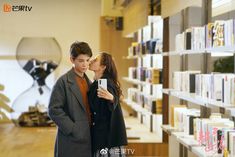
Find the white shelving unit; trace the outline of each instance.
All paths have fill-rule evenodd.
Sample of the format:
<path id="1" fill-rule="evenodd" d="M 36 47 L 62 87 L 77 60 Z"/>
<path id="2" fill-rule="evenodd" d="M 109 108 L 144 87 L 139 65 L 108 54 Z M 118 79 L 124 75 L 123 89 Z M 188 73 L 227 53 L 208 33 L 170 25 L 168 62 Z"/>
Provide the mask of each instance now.
<path id="1" fill-rule="evenodd" d="M 123 59 L 136 59 L 141 58 L 147 56 L 160 55 L 162 55 L 162 53 L 157 53 L 153 54 L 146 54 L 142 55 L 130 56 L 123 56 Z"/>
<path id="2" fill-rule="evenodd" d="M 223 154 L 214 153 L 210 153 L 206 152 L 205 147 L 201 146 L 195 146 L 197 147 L 192 147 L 192 152 L 195 154 L 199 157 L 223 157 Z"/>
<path id="3" fill-rule="evenodd" d="M 184 92 L 169 88 L 170 89 L 163 89 L 162 92 L 167 95 L 172 96 L 185 101 L 193 103 L 197 105 L 206 107 L 211 108 L 219 108 L 220 112 L 229 116 L 234 117 L 235 117 L 235 104 L 230 104 L 222 103 L 222 102 L 207 98 L 203 98 L 199 96 L 198 96 L 194 93 L 190 93 Z M 215 152 L 207 152 L 205 146 L 201 146 L 194 138 L 192 135 L 186 135 L 186 133 L 182 132 L 181 132 L 176 128 L 173 127 L 169 125 L 163 125 L 161 126 L 163 130 L 163 131 L 167 133 L 170 136 L 174 136 L 179 143 L 181 144 L 191 152 L 200 157 L 223 157 L 223 154 L 219 154 Z M 225 53 L 229 53 L 233 55 L 235 54 L 235 46 L 231 46 L 233 47 L 219 47 L 207 49 L 197 50 L 187 50 L 177 51 L 163 52 L 162 55 L 165 56 L 176 56 L 198 54 L 210 54 L 214 53 L 219 55 Z"/>
<path id="4" fill-rule="evenodd" d="M 197 54 L 212 53 L 219 53 L 223 52 L 228 53 L 235 53 L 235 46 L 231 47 L 220 47 L 212 48 L 197 50 L 189 50 L 175 51 L 163 52 L 162 55 L 165 56 L 183 55 Z"/>
<path id="5" fill-rule="evenodd" d="M 192 152 L 199 157 L 223 157 L 223 155 L 221 154 L 216 153 L 212 152 L 207 152 L 205 146 L 200 146 L 200 144 L 195 140 L 193 135 L 188 135 L 181 131 L 180 131 L 173 127 L 169 125 L 163 125 L 161 126 L 164 132 L 165 131 L 170 136 L 174 136 L 179 143 L 180 143 L 184 146 L 190 151 Z"/>
<path id="6" fill-rule="evenodd" d="M 149 85 L 153 84 L 153 83 L 141 81 L 137 79 L 132 79 L 127 77 L 123 77 L 123 81 L 124 80 L 130 83 L 144 86 L 145 85 Z"/>
<path id="7" fill-rule="evenodd" d="M 167 135 L 171 135 L 173 131 L 174 132 L 180 132 L 177 128 L 173 127 L 170 125 L 162 125 L 161 127 L 164 132 L 165 130 L 165 132 L 169 134 Z"/>
<path id="8" fill-rule="evenodd" d="M 149 127 L 150 131 L 151 132 L 159 134 L 157 135 L 161 137 L 162 137 L 161 124 L 162 126 L 162 114 L 157 114 L 150 112 L 149 111 L 138 104 L 130 100 L 126 99 L 124 99 L 123 102 L 124 102 L 135 111 L 138 113 L 142 114 L 140 115 L 145 115 L 145 117 L 148 116 L 151 120 L 153 122 L 148 123 L 150 128 Z"/>
<path id="9" fill-rule="evenodd" d="M 190 93 L 178 91 L 173 89 L 163 89 L 163 93 L 166 94 L 170 95 L 168 96 L 173 96 L 186 101 L 202 106 L 210 107 L 210 108 L 214 107 L 218 107 L 223 110 L 223 114 L 226 113 L 231 116 L 234 116 L 235 118 L 235 105 L 231 104 L 226 104 L 212 99 L 204 98 L 201 97 L 194 94 L 195 93 Z"/>
<path id="10" fill-rule="evenodd" d="M 190 93 L 184 92 L 168 88 L 170 89 L 162 89 L 163 93 L 189 102 L 193 103 L 197 105 L 203 106 L 211 108 L 215 108 L 216 107 L 220 109 L 221 113 L 225 114 L 225 113 L 230 116 L 235 117 L 235 105 L 233 104 L 226 104 L 212 99 L 204 98 L 198 96 L 194 93 Z M 180 131 L 175 128 L 168 125 L 162 125 L 162 129 L 170 136 L 172 135 L 175 136 L 177 141 L 187 148 L 188 150 L 192 152 L 196 155 L 200 157 L 221 157 L 224 155 L 215 153 L 209 152 L 207 152 L 205 146 L 200 146 L 198 142 L 194 140 L 193 136 L 187 135 L 183 132 L 178 132 Z M 218 48 L 215 48 L 202 50 L 192 51 L 194 50 L 178 51 L 179 52 L 174 51 L 165 53 L 163 53 L 163 56 L 180 55 L 184 55 L 188 54 L 188 55 L 192 54 L 209 53 L 219 53 L 223 52 L 230 53 L 235 53 L 235 47 L 222 47 Z"/>
<path id="11" fill-rule="evenodd" d="M 138 104 L 130 100 L 126 99 L 124 99 L 123 102 L 124 102 L 130 107 L 137 112 L 139 112 L 143 114 L 151 115 L 154 114 L 150 112 L 146 109 L 142 107 Z"/>
<path id="12" fill-rule="evenodd" d="M 123 56 L 122 59 L 135 60 L 136 64 L 134 68 L 143 68 L 143 70 L 157 70 L 161 71 L 163 66 L 159 66 L 162 62 L 162 54 L 157 51 L 161 50 L 161 46 L 153 49 L 153 41 L 157 45 L 162 45 L 163 21 L 160 16 L 152 16 L 148 18 L 148 25 L 143 27 L 137 31 L 138 35 L 137 41 L 133 43 L 131 48 L 128 49 L 128 56 Z M 142 123 L 149 127 L 151 133 L 157 134 L 162 137 L 162 131 L 161 127 L 162 123 L 162 114 L 153 113 L 137 102 L 133 102 L 129 97 L 123 100 L 124 103 L 137 113 L 137 117 L 140 121 Z M 146 103 L 146 99 L 153 102 L 160 100 L 159 96 L 154 95 L 151 91 L 152 86 L 154 85 L 154 87 L 160 85 L 159 83 L 154 83 L 150 81 L 143 81 L 129 77 L 122 77 L 123 80 L 136 86 L 131 87 L 136 88 L 135 92 L 144 96 Z M 153 64 L 159 58 L 161 59 L 158 65 Z M 158 89 L 160 97 L 161 96 L 161 90 Z M 136 49 L 138 45 L 139 49 Z M 148 91 L 145 93 L 142 91 Z M 143 87 L 148 86 L 145 88 Z"/>

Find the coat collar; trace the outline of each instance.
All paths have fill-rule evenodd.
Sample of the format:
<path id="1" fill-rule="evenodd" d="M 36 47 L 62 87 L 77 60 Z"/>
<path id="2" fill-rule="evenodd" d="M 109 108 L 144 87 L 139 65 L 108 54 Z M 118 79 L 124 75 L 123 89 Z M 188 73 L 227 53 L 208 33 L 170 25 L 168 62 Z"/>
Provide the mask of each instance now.
<path id="1" fill-rule="evenodd" d="M 75 81 L 76 75 L 76 74 L 73 68 L 69 71 L 68 70 L 67 78 L 69 83 L 74 84 L 75 83 L 76 85 L 76 79 Z M 89 87 L 91 85 L 91 81 L 90 80 L 85 73 L 84 76 L 88 84 Z"/>
<path id="2" fill-rule="evenodd" d="M 74 94 L 77 99 L 79 103 L 85 111 L 86 111 L 82 96 L 81 92 L 76 82 L 76 72 L 75 74 L 73 67 L 67 74 L 67 80 L 69 84 L 69 86 L 73 94 Z M 91 82 L 85 73 L 84 76 L 87 82 L 88 86 L 88 88 L 90 87 L 91 83 Z"/>

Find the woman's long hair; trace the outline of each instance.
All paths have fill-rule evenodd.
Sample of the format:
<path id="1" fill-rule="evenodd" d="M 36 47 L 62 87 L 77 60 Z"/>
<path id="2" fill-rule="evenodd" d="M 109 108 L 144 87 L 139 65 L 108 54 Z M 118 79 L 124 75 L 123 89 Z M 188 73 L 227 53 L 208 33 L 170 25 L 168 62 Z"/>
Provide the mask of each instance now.
<path id="1" fill-rule="evenodd" d="M 101 55 L 101 62 L 100 64 L 104 66 L 106 66 L 105 70 L 103 74 L 105 76 L 112 80 L 115 85 L 115 86 L 117 90 L 117 92 L 119 99 L 122 95 L 122 91 L 120 86 L 120 82 L 118 80 L 118 74 L 116 66 L 113 59 L 111 55 L 105 52 L 102 52 Z"/>

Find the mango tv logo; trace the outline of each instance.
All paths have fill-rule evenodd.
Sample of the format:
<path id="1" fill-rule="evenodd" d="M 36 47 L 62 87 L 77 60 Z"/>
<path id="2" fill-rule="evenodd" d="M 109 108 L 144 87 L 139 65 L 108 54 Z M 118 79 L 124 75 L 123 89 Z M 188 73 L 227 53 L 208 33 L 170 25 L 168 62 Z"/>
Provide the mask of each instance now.
<path id="1" fill-rule="evenodd" d="M 16 5 L 4 4 L 3 7 L 3 12 L 28 12 L 32 10 L 32 6 L 24 5 Z"/>

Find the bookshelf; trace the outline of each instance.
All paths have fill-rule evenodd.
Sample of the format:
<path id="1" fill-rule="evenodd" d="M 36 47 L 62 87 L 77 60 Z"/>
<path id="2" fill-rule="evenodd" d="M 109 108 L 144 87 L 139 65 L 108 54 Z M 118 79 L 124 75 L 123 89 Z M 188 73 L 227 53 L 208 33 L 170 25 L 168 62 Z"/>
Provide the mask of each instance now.
<path id="1" fill-rule="evenodd" d="M 162 108 L 162 86 L 160 80 L 160 73 L 162 69 L 162 55 L 159 53 L 162 52 L 162 36 L 163 22 L 160 16 L 148 16 L 148 25 L 143 27 L 136 32 L 135 33 L 135 43 L 134 41 L 128 50 L 128 55 L 121 58 L 135 61 L 135 66 L 128 69 L 128 76 L 121 79 L 128 83 L 133 84 L 133 87 L 127 89 L 128 95 L 123 101 L 124 103 L 137 113 L 137 117 L 140 123 L 144 124 L 149 127 L 149 131 L 155 134 L 160 135 L 162 143 L 162 131 L 161 127 L 162 123 L 162 116 L 161 112 Z"/>
<path id="2" fill-rule="evenodd" d="M 174 88 L 164 86 L 162 91 L 164 95 L 163 98 L 169 98 L 174 100 L 178 100 L 182 107 L 185 106 L 185 108 L 178 108 L 178 111 L 174 107 L 175 104 L 168 103 L 163 105 L 167 105 L 166 109 L 170 108 L 171 115 L 169 114 L 170 118 L 176 120 L 172 126 L 172 121 L 168 121 L 161 126 L 163 131 L 168 135 L 169 141 L 169 156 L 177 156 L 177 151 L 179 151 L 178 156 L 183 157 L 194 156 L 206 157 L 213 156 L 223 156 L 228 152 L 230 156 L 234 156 L 232 147 L 226 145 L 229 140 L 230 145 L 233 145 L 233 141 L 229 138 L 224 140 L 223 142 L 226 143 L 223 149 L 219 147 L 217 143 L 222 136 L 226 136 L 233 137 L 232 131 L 224 131 L 223 129 L 230 129 L 234 128 L 235 110 L 235 103 L 230 103 L 222 102 L 225 100 L 218 100 L 214 99 L 207 93 L 208 97 L 201 96 L 194 92 L 187 92 L 183 90 L 179 90 L 173 87 Z M 209 62 L 207 56 L 214 54 L 219 58 L 220 54 L 222 58 L 226 53 L 230 56 L 234 56 L 235 50 L 235 45 L 234 41 L 231 45 L 225 43 L 214 46 L 209 46 L 209 48 L 203 48 L 193 49 L 193 47 L 187 48 L 187 45 L 181 50 L 178 50 L 177 47 L 173 51 L 164 49 L 166 50 L 162 54 L 165 60 L 171 57 L 178 57 L 180 60 L 180 67 L 178 71 L 186 71 L 190 69 L 190 62 L 188 62 L 188 57 L 193 57 L 198 54 L 198 56 L 203 56 L 203 64 L 201 67 L 197 67 L 201 70 L 201 73 L 195 75 L 201 75 L 210 74 L 207 68 Z M 199 143 L 198 131 L 198 127 L 204 131 L 200 131 L 206 134 L 207 130 L 210 134 L 207 135 L 211 138 L 216 136 L 216 140 L 212 142 L 216 146 L 208 150 L 210 147 L 210 139 L 205 139 L 204 143 Z M 187 120 L 193 117 L 193 123 L 196 123 L 193 134 L 186 132 L 184 126 L 189 127 L 191 122 Z M 183 24 L 181 24 L 181 29 L 180 34 L 187 34 L 188 29 L 190 26 L 184 23 L 186 20 L 184 19 L 189 18 L 186 14 L 186 18 L 184 16 Z M 200 116 L 195 115 L 187 112 L 191 112 L 189 108 L 197 108 L 200 112 Z M 228 41 L 227 37 L 228 38 L 231 33 L 225 32 L 226 29 L 224 29 L 224 34 L 222 35 L 223 41 Z M 215 131 L 221 131 L 224 133 L 218 134 L 220 133 L 212 134 L 213 129 L 219 129 Z M 228 86 L 232 93 L 234 92 L 233 87 L 233 82 Z M 226 77 L 222 79 L 224 85 L 227 78 L 230 78 L 225 73 Z M 213 23 L 222 23 L 226 25 L 228 20 L 221 22 L 216 21 Z M 179 144 L 178 148 L 173 141 L 174 138 Z M 227 88 L 223 86 L 222 94 L 224 98 L 225 93 L 223 90 Z M 234 31 L 235 25 L 233 20 L 233 27 L 232 32 L 235 33 Z M 211 38 L 214 44 L 215 42 L 218 39 Z M 234 35 L 231 35 L 233 39 L 230 41 L 235 40 Z M 199 61 L 197 57 L 195 57 L 195 61 Z M 201 25 L 205 24 L 209 24 L 208 20 L 207 23 L 202 23 Z M 201 86 L 205 85 L 204 82 L 199 82 L 203 85 Z M 196 125 L 201 123 L 202 127 L 198 125 Z M 231 80 L 235 79 L 234 75 Z M 206 117 L 211 114 L 210 118 Z M 173 71 L 177 69 L 173 67 Z M 186 42 L 182 44 L 187 44 L 187 39 Z M 172 116 L 172 111 L 172 109 L 174 113 Z M 216 36 L 216 33 L 212 35 Z M 205 35 L 205 41 L 207 38 Z M 204 47 L 207 47 L 206 43 Z M 210 90 L 214 92 L 214 89 Z M 224 26 L 225 28 L 228 26 Z M 189 40 L 190 42 L 193 40 Z"/>
<path id="3" fill-rule="evenodd" d="M 172 126 L 167 125 L 163 125 L 162 128 L 162 129 L 170 135 L 174 136 L 177 140 L 179 142 L 186 148 L 190 151 L 194 153 L 196 155 L 200 157 L 209 157 L 214 156 L 212 157 L 218 156 L 218 157 L 222 154 L 212 153 L 207 153 L 205 150 L 205 146 L 201 146 L 198 142 L 199 141 L 194 140 L 194 137 L 191 135 L 187 135 L 183 132 L 178 132 L 177 129 L 170 127 Z"/>
<path id="4" fill-rule="evenodd" d="M 201 97 L 197 95 L 194 93 L 190 93 L 173 89 L 174 88 L 166 88 L 162 90 L 164 94 L 168 95 L 169 96 L 178 98 L 179 100 L 183 100 L 187 103 L 192 103 L 206 108 L 215 109 L 217 108 L 222 115 L 225 115 L 231 117 L 235 117 L 235 105 L 233 104 L 222 103 L 221 101 L 217 101 L 212 99 Z M 214 152 L 208 152 L 206 151 L 206 147 L 198 144 L 198 141 L 193 138 L 193 136 L 189 136 L 184 132 L 180 131 L 176 128 L 172 127 L 169 125 L 162 125 L 162 127 L 163 131 L 167 133 L 170 137 L 171 136 L 173 135 L 180 144 L 183 145 L 183 149 L 186 149 L 191 152 L 198 156 L 203 157 L 218 156 L 222 155 Z M 187 156 L 189 155 L 185 155 L 183 156 Z M 181 150 L 184 151 L 186 150 Z"/>
<path id="5" fill-rule="evenodd" d="M 163 131 L 168 135 L 169 149 L 169 156 L 189 157 L 194 157 L 198 156 L 202 157 L 217 156 L 227 156 L 224 154 L 229 154 L 229 156 L 235 156 L 233 148 L 233 144 L 235 140 L 232 130 L 234 129 L 235 111 L 234 95 L 235 92 L 234 87 L 234 83 L 229 83 L 229 86 L 224 86 L 230 74 L 234 76 L 233 77 L 230 82 L 235 81 L 234 72 L 232 72 L 222 79 L 220 83 L 222 83 L 222 92 L 223 98 L 219 99 L 212 96 L 210 94 L 215 93 L 215 89 L 212 85 L 204 87 L 210 89 L 206 94 L 208 96 L 198 94 L 197 92 L 189 92 L 181 87 L 180 90 L 168 83 L 168 86 L 163 86 L 162 92 L 164 97 L 170 102 L 168 107 L 168 103 L 163 103 L 169 112 L 169 120 L 161 126 Z M 175 79 L 173 72 L 177 71 L 182 72 L 187 72 L 191 70 L 201 70 L 200 74 L 195 74 L 198 75 L 216 75 L 216 73 L 210 73 L 210 68 L 208 68 L 209 64 L 213 62 L 214 58 L 211 57 L 215 56 L 219 58 L 226 56 L 235 56 L 235 40 L 234 36 L 235 32 L 235 22 L 228 19 L 220 20 L 215 18 L 213 24 L 216 27 L 211 30 L 212 39 L 207 42 L 208 36 L 204 35 L 205 41 L 202 40 L 203 46 L 196 48 L 193 44 L 192 40 L 187 40 L 187 37 L 193 38 L 193 33 L 187 34 L 191 30 L 193 30 L 192 26 L 200 26 L 203 31 L 201 32 L 209 33 L 205 31 L 211 22 L 210 18 L 204 16 L 211 16 L 209 6 L 205 3 L 211 2 L 206 0 L 202 7 L 207 7 L 209 8 L 201 8 L 204 15 L 193 18 L 196 22 L 197 18 L 201 23 L 196 25 L 190 21 L 190 11 L 188 12 L 182 11 L 180 15 L 181 19 L 181 24 L 179 21 L 179 26 L 180 28 L 177 33 L 174 32 L 168 28 L 168 31 L 174 35 L 178 36 L 178 34 L 183 35 L 185 39 L 180 48 L 180 40 L 172 39 L 170 35 L 164 51 L 162 54 L 164 59 L 168 62 L 171 60 L 179 60 L 178 64 L 173 64 L 178 66 L 177 68 L 166 63 L 169 72 L 169 78 Z M 198 132 L 206 133 L 202 135 L 207 136 L 207 131 L 209 132 L 208 137 L 216 139 L 212 143 L 216 146 L 209 150 L 211 139 L 204 139 L 204 143 L 199 142 Z M 231 102 L 232 103 L 227 103 L 224 99 L 227 87 L 229 92 L 234 93 L 228 96 Z M 227 136 L 229 138 L 233 138 L 233 140 L 226 139 L 223 141 L 224 147 L 220 148 L 217 144 L 221 144 L 220 138 Z M 185 126 L 190 129 L 192 124 L 195 124 L 193 134 L 185 131 Z M 193 113 L 191 116 L 191 108 L 200 111 L 200 116 Z M 223 28 L 220 35 L 216 34 L 219 27 Z M 182 109 L 173 106 L 178 104 L 182 105 Z M 229 24 L 233 24 L 232 29 L 227 29 Z M 172 27 L 173 23 L 169 22 L 169 27 Z M 172 49 L 169 47 L 175 47 L 173 43 L 175 42 L 176 47 Z M 198 128 L 202 129 L 204 131 L 197 131 Z M 217 128 L 215 135 L 212 133 Z M 172 126 L 172 119 L 175 120 Z M 195 69 L 195 65 L 200 66 Z M 200 82 L 203 87 L 204 82 Z M 194 63 L 198 61 L 199 65 Z M 210 45 L 210 41 L 214 43 Z M 221 131 L 220 135 L 217 131 Z M 189 121 L 191 117 L 193 120 Z M 176 112 L 173 115 L 172 112 Z M 200 123 L 202 127 L 198 125 Z M 225 30 L 230 31 L 229 33 Z M 227 145 L 229 142 L 230 146 Z M 201 40 L 202 38 L 198 37 Z"/>

